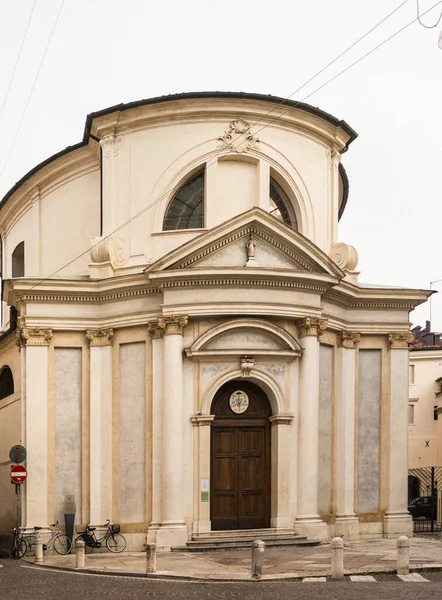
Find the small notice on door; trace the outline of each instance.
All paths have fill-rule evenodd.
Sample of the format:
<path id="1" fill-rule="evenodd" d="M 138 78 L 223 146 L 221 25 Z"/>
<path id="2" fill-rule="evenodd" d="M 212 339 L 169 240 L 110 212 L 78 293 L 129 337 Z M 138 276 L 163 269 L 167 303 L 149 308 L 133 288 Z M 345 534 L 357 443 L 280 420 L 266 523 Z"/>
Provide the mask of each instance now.
<path id="1" fill-rule="evenodd" d="M 208 502 L 209 500 L 209 492 L 201 492 L 201 502 Z"/>
<path id="2" fill-rule="evenodd" d="M 201 477 L 200 482 L 201 502 L 208 502 L 209 500 L 209 479 L 207 478 L 202 478 Z"/>

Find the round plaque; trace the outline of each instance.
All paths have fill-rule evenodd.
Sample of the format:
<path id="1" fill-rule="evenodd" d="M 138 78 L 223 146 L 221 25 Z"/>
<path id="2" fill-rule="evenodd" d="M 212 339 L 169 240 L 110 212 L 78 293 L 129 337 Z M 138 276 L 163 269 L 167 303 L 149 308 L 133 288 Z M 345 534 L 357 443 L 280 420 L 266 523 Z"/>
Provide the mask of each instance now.
<path id="1" fill-rule="evenodd" d="M 241 390 L 239 390 L 232 393 L 230 397 L 229 403 L 232 411 L 237 414 L 242 414 L 248 409 L 249 405 L 249 399 L 246 393 Z"/>

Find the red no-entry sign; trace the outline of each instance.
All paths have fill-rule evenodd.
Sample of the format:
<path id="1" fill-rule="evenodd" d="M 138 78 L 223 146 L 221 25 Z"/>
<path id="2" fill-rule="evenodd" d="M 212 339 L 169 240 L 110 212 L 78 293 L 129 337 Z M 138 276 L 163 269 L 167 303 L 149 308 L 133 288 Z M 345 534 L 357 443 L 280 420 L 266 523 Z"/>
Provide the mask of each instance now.
<path id="1" fill-rule="evenodd" d="M 12 467 L 10 473 L 11 479 L 13 483 L 20 484 L 24 482 L 26 480 L 27 476 L 27 471 L 25 467 L 18 465 Z"/>

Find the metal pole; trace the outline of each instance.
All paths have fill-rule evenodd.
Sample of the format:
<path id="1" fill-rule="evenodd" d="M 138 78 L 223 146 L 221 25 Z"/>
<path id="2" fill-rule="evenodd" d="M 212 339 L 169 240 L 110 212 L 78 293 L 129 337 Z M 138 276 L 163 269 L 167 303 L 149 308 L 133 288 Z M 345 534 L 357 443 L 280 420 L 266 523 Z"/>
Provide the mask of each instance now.
<path id="1" fill-rule="evenodd" d="M 431 531 L 433 534 L 434 530 L 434 470 L 434 466 L 432 466 L 431 469 Z"/>

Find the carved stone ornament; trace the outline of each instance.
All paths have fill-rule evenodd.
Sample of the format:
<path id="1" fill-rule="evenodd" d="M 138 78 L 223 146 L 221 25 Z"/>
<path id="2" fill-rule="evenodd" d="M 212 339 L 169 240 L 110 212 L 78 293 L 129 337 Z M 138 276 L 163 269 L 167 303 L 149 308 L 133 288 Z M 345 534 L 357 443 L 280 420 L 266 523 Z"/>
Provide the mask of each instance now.
<path id="1" fill-rule="evenodd" d="M 393 333 L 389 334 L 388 339 L 392 349 L 408 349 L 408 344 L 412 342 L 414 338 L 413 334 L 407 332 L 402 333 Z"/>
<path id="2" fill-rule="evenodd" d="M 247 257 L 247 261 L 245 265 L 247 267 L 254 267 L 258 266 L 257 263 L 255 253 L 256 244 L 252 233 L 250 233 L 249 238 L 246 245 Z"/>
<path id="3" fill-rule="evenodd" d="M 121 135 L 116 136 L 112 134 L 102 138 L 100 141 L 100 145 L 103 151 L 103 155 L 105 158 L 109 158 L 113 155 L 114 156 L 118 156 L 120 148 L 124 142 L 124 137 Z"/>
<path id="4" fill-rule="evenodd" d="M 236 119 L 238 120 L 231 121 L 228 129 L 223 136 L 217 138 L 217 141 L 220 142 L 219 147 L 239 153 L 247 152 L 245 151 L 256 148 L 259 141 L 259 139 L 254 137 L 250 131 L 251 125 L 242 119 Z"/>
<path id="5" fill-rule="evenodd" d="M 183 331 L 188 322 L 188 316 L 175 316 L 173 315 L 169 317 L 162 317 L 158 319 L 158 326 L 164 331 L 164 335 L 177 334 L 183 335 Z"/>
<path id="6" fill-rule="evenodd" d="M 241 369 L 241 376 L 245 378 L 250 377 L 252 369 L 254 366 L 254 359 L 246 356 L 242 358 L 241 359 L 240 363 Z"/>
<path id="7" fill-rule="evenodd" d="M 110 262 L 111 245 L 110 241 L 110 237 L 102 238 L 104 237 L 94 237 L 91 243 L 90 256 L 93 263 L 99 263 Z"/>
<path id="8" fill-rule="evenodd" d="M 357 332 L 345 331 L 341 331 L 339 337 L 340 345 L 344 348 L 351 349 L 355 349 L 356 344 L 360 343 L 361 338 L 361 334 Z"/>
<path id="9" fill-rule="evenodd" d="M 320 337 L 324 332 L 327 327 L 328 323 L 327 319 L 324 319 L 316 317 L 306 317 L 295 322 L 298 328 L 300 337 L 311 336 L 315 336 Z"/>
<path id="10" fill-rule="evenodd" d="M 339 243 L 335 244 L 332 244 L 332 259 L 338 267 L 351 271 L 355 269 L 358 263 L 358 254 L 356 249 L 352 246 L 348 245 L 344 243 Z"/>
<path id="11" fill-rule="evenodd" d="M 87 330 L 86 334 L 86 338 L 88 339 L 90 347 L 101 347 L 105 346 L 112 345 L 113 339 L 113 328 L 107 329 L 95 329 Z"/>
<path id="12" fill-rule="evenodd" d="M 26 346 L 48 346 L 50 340 L 52 336 L 52 329 L 28 328 L 23 327 L 16 330 L 16 341 L 17 345 L 21 347 Z"/>
<path id="13" fill-rule="evenodd" d="M 160 327 L 157 321 L 153 321 L 148 323 L 148 332 L 152 339 L 160 339 L 163 337 L 164 333 L 164 329 Z"/>

